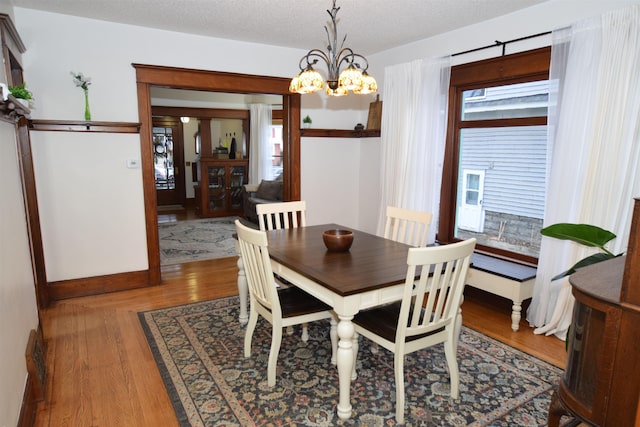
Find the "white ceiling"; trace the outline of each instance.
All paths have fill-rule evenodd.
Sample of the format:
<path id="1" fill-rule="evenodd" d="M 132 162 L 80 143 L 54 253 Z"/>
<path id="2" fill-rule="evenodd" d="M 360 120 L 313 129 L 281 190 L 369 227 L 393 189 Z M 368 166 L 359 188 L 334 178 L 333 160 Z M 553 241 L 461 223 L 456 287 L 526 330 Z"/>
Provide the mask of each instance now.
<path id="1" fill-rule="evenodd" d="M 324 27 L 330 19 L 326 11 L 332 7 L 332 0 L 10 0 L 14 6 L 140 26 L 228 39 L 305 49 L 317 48 L 325 50 L 327 42 Z M 363 55 L 369 55 L 516 11 L 549 0 L 337 0 L 338 12 L 338 39 L 348 36 L 345 46 Z"/>

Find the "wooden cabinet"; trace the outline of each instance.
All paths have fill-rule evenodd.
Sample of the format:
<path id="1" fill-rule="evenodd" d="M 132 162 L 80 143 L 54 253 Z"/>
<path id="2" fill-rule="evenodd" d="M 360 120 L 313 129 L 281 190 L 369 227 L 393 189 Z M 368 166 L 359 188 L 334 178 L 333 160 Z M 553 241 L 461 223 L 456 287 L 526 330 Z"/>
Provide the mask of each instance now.
<path id="1" fill-rule="evenodd" d="M 216 217 L 241 215 L 243 210 L 243 200 L 242 193 L 243 185 L 248 182 L 248 160 L 233 160 L 201 159 L 197 164 L 197 174 L 198 182 L 195 186 L 196 212 L 200 217 Z"/>
<path id="2" fill-rule="evenodd" d="M 591 425 L 616 427 L 640 425 L 639 413 L 640 381 L 640 302 L 640 274 L 638 268 L 640 264 L 640 203 L 636 199 L 627 255 L 581 269 L 569 277 L 575 302 L 572 322 L 568 336 L 569 348 L 567 367 L 551 403 L 549 411 L 549 426 L 558 426 L 561 416 L 567 414 L 575 416 Z"/>

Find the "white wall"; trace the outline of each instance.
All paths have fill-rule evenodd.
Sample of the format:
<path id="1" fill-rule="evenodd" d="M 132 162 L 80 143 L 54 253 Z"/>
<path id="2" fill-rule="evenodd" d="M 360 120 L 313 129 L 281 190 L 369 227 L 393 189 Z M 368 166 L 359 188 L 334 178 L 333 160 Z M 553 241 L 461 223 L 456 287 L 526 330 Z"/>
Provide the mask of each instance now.
<path id="1" fill-rule="evenodd" d="M 27 47 L 24 57 L 25 79 L 37 98 L 33 118 L 81 120 L 84 109 L 82 91 L 73 85 L 69 71 L 82 72 L 91 77 L 90 100 L 94 121 L 138 121 L 134 70 L 130 63 L 141 63 L 265 75 L 290 76 L 296 72 L 295 65 L 305 51 L 196 36 L 15 8 L 16 26 Z M 368 231 L 374 230 L 377 213 L 379 154 L 372 147 L 380 146 L 378 138 L 333 140 L 328 138 L 302 138 L 302 194 L 314 211 L 314 222 L 333 221 L 348 223 Z M 527 9 L 477 25 L 370 56 L 371 70 L 383 86 L 384 66 L 419 58 L 449 54 L 504 40 L 521 37 L 568 25 L 578 19 L 640 0 L 596 1 L 552 0 Z M 146 252 L 137 244 L 145 238 L 144 228 L 129 230 L 108 228 L 102 232 L 91 232 L 86 237 L 107 253 L 119 251 L 124 244 L 134 248 L 127 262 L 114 262 L 107 272 L 101 259 L 86 259 L 82 268 L 68 264 L 57 267 L 56 279 L 60 280 L 88 275 L 123 272 L 146 264 Z M 331 98 L 314 94 L 303 96 L 302 114 L 313 117 L 313 127 L 351 129 L 358 123 L 366 124 L 368 105 L 374 97 L 354 97 Z M 140 192 L 139 176 L 118 169 L 126 176 L 124 186 L 131 191 L 121 195 L 123 215 L 134 225 L 141 223 L 144 213 L 136 195 Z M 59 237 L 73 233 L 74 222 L 61 220 L 54 230 L 45 230 L 45 257 L 51 260 L 54 256 L 47 248 L 67 249 Z M 340 199 L 347 202 L 338 207 L 327 203 L 326 194 L 332 191 L 321 184 L 333 180 L 319 179 L 324 170 L 332 170 L 332 178 L 340 177 Z M 91 165 L 94 157 L 74 163 L 75 174 L 97 182 L 99 177 Z M 549 36 L 508 48 L 509 51 L 538 47 L 549 43 Z M 57 145 L 49 146 L 48 135 L 34 152 L 35 158 L 44 157 L 42 147 L 57 151 Z M 481 54 L 456 57 L 454 62 L 468 62 L 480 56 L 495 55 L 498 48 Z M 56 210 L 51 201 L 40 206 L 43 218 L 55 214 Z M 47 176 L 43 168 L 55 168 L 37 160 L 37 176 Z M 38 180 L 38 189 L 50 193 L 52 183 Z M 72 200 L 73 186 L 53 191 L 70 193 L 62 199 Z M 85 214 L 103 218 L 99 212 L 88 210 Z M 59 156 L 65 157 L 65 148 L 61 146 Z"/>
<path id="2" fill-rule="evenodd" d="M 0 426 L 16 426 L 26 379 L 26 367 L 24 354 L 30 330 L 37 328 L 38 323 L 36 306 L 34 282 L 30 258 L 30 253 L 23 199 L 22 184 L 20 177 L 16 147 L 15 128 L 12 124 L 0 122 L 0 196 L 3 205 L 0 211 L 0 343 Z"/>
<path id="3" fill-rule="evenodd" d="M 487 21 L 409 44 L 370 56 L 368 61 L 376 66 L 370 66 L 379 83 L 379 89 L 382 90 L 384 73 L 384 67 L 423 58 L 442 57 L 477 48 L 494 44 L 496 40 L 503 41 L 513 40 L 566 27 L 584 18 L 600 14 L 606 11 L 625 7 L 631 4 L 638 4 L 640 0 L 547 0 L 546 2 Z M 506 54 L 533 49 L 551 45 L 551 35 L 541 37 L 507 45 Z M 475 61 L 501 55 L 502 50 L 501 46 L 452 58 L 453 65 Z"/>
<path id="4" fill-rule="evenodd" d="M 90 97 L 94 121 L 138 121 L 133 62 L 277 76 L 293 76 L 302 51 L 186 35 L 96 21 L 16 8 L 14 22 L 28 50 L 24 57 L 25 79 L 37 98 L 33 118 L 83 120 L 82 90 L 73 86 L 69 71 L 80 71 L 93 78 Z M 16 425 L 26 373 L 23 354 L 29 330 L 37 325 L 36 306 L 29 260 L 25 223 L 12 126 L 0 122 L 0 200 L 4 200 L 0 221 L 0 368 L 0 425 Z M 302 138 L 302 195 L 309 203 L 311 223 L 334 221 L 368 230 L 375 229 L 379 179 L 379 138 L 354 139 Z M 584 17 L 629 4 L 640 0 L 553 0 L 510 15 L 369 57 L 370 69 L 382 87 L 385 66 L 417 59 L 449 54 L 565 26 Z M 104 168 L 94 173 L 92 165 L 110 143 L 87 141 L 87 158 L 70 165 L 74 172 L 63 171 L 48 163 L 48 150 L 59 151 L 50 158 L 78 159 L 74 151 L 81 142 L 40 134 L 35 155 L 38 177 L 50 177 L 56 182 L 71 175 L 97 183 Z M 302 115 L 312 115 L 313 127 L 350 129 L 358 122 L 366 124 L 367 97 L 349 97 L 328 100 L 318 95 L 305 95 L 302 100 Z M 111 147 L 118 151 L 113 168 L 119 184 L 104 193 L 117 207 L 127 227 L 134 228 L 143 221 L 139 175 L 122 168 L 122 160 L 134 155 L 128 141 L 119 141 Z M 143 229 L 132 231 L 130 239 L 116 242 L 109 238 L 110 233 L 121 237 L 121 231 L 108 220 L 106 226 L 88 236 L 108 254 L 120 251 L 125 244 L 140 242 L 144 235 Z M 61 247 L 61 239 L 74 224 L 57 224 L 57 212 L 53 201 L 42 195 L 41 214 L 49 220 L 45 246 Z M 59 266 L 50 266 L 61 279 L 79 274 L 101 274 L 101 256 L 89 261 L 84 272 L 61 261 Z M 146 254 L 138 247 L 129 261 L 111 265 L 110 269 L 123 271 L 146 264 Z M 38 194 L 51 191 L 66 199 L 71 198 L 76 187 L 61 188 L 38 180 Z M 522 44 L 516 50 L 547 45 L 550 39 L 546 37 Z M 85 213 L 98 219 L 92 226 L 99 229 L 104 218 L 94 210 Z M 455 58 L 456 63 L 478 59 L 475 54 Z M 0 12 L 12 14 L 12 10 L 0 3 Z M 497 48 L 483 54 L 495 55 Z"/>
<path id="5" fill-rule="evenodd" d="M 24 355 L 30 330 L 38 328 L 38 318 L 33 273 L 31 262 L 22 188 L 16 144 L 15 125 L 11 123 L 0 121 L 0 198 L 2 202 L 0 209 L 0 426 L 17 426 L 27 375 L 26 364 Z M 13 10 L 0 3 L 0 12 L 12 16 Z M 0 82 L 7 83 L 4 66 L 0 71 Z"/>
<path id="6" fill-rule="evenodd" d="M 82 90 L 74 86 L 70 72 L 81 72 L 92 78 L 89 94 L 93 121 L 139 122 L 133 63 L 137 63 L 287 77 L 295 74 L 299 59 L 305 51 L 189 35 L 105 22 L 19 8 L 15 8 L 16 26 L 27 48 L 24 58 L 25 80 L 34 93 L 36 101 L 32 116 L 36 119 L 60 119 L 83 120 L 84 103 Z M 43 220 L 43 240 L 49 280 L 62 280 L 131 271 L 147 266 L 146 247 L 139 244 L 146 241 L 140 171 L 129 170 L 121 164 L 123 160 L 141 157 L 132 141 L 117 138 L 118 143 L 94 142 L 88 134 L 74 135 L 35 132 L 34 156 L 41 216 Z M 335 217 L 333 209 L 321 201 L 325 191 L 320 187 L 305 188 L 309 180 L 303 178 L 302 191 L 311 204 L 316 206 L 318 219 L 331 218 L 336 221 L 353 223 L 351 216 L 358 205 L 358 150 L 348 150 L 343 155 L 340 170 L 333 160 L 331 151 L 322 150 L 307 152 L 303 143 L 302 162 L 320 165 L 332 164 L 332 171 L 348 182 L 351 193 L 344 195 L 351 205 L 343 218 Z M 303 98 L 303 114 L 313 115 L 315 127 L 351 129 L 366 117 L 369 99 L 357 97 L 333 99 L 315 95 Z M 87 184 L 95 186 L 103 194 L 96 205 L 82 203 L 88 191 Z M 111 187 L 103 185 L 107 170 L 118 183 Z M 96 168 L 96 161 L 106 155 L 114 155 L 114 159 Z M 117 209 L 118 222 L 109 216 Z M 106 263 L 103 254 L 114 254 Z M 81 217 L 83 229 L 77 228 Z M 123 248 L 130 248 L 120 257 Z"/>

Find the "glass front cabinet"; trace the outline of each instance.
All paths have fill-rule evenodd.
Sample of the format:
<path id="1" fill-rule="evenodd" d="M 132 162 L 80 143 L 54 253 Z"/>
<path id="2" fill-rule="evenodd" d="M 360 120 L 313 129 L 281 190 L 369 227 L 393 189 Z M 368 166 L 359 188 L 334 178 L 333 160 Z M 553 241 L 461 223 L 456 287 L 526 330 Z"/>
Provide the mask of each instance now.
<path id="1" fill-rule="evenodd" d="M 201 159 L 197 166 L 197 174 L 198 182 L 195 186 L 196 212 L 200 217 L 217 217 L 237 215 L 242 215 L 243 209 L 243 197 L 242 193 L 243 187 L 248 181 L 248 160 L 233 160 Z"/>

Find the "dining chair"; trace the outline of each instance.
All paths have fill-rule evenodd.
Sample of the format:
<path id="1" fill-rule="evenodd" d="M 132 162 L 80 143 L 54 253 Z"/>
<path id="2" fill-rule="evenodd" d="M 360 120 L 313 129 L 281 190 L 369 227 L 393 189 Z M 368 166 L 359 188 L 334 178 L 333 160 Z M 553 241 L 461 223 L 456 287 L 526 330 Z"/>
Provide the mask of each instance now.
<path id="1" fill-rule="evenodd" d="M 366 337 L 394 354 L 394 363 L 396 394 L 396 419 L 401 425 L 404 421 L 404 363 L 405 355 L 421 349 L 443 343 L 450 379 L 450 393 L 452 398 L 457 399 L 459 392 L 459 374 L 456 353 L 461 313 L 462 296 L 470 263 L 470 259 L 475 247 L 476 240 L 474 238 L 448 245 L 409 249 L 407 260 L 408 267 L 402 300 L 397 302 L 360 312 L 352 320 L 356 333 Z"/>
<path id="2" fill-rule="evenodd" d="M 428 212 L 417 211 L 393 206 L 387 206 L 386 211 L 386 217 L 384 233 L 383 237 L 413 246 L 418 247 L 423 247 L 427 245 L 429 227 L 432 219 L 432 214 Z M 371 346 L 370 351 L 375 354 L 379 351 L 377 343 L 373 342 Z"/>
<path id="3" fill-rule="evenodd" d="M 384 233 L 384 237 L 396 241 L 418 247 L 423 247 L 427 245 L 429 227 L 432 219 L 432 214 L 428 212 L 424 212 L 391 206 L 387 206 L 386 211 L 386 219 Z"/>
<path id="4" fill-rule="evenodd" d="M 331 362 L 335 364 L 337 348 L 337 322 L 331 307 L 307 293 L 296 287 L 291 287 L 278 289 L 274 284 L 274 277 L 268 250 L 267 232 L 246 227 L 237 220 L 235 222 L 241 254 L 244 262 L 251 303 L 244 343 L 244 353 L 245 359 L 251 357 L 251 343 L 259 315 L 272 324 L 272 337 L 267 369 L 267 383 L 270 388 L 275 385 L 277 359 L 282 340 L 282 331 L 284 327 L 325 319 L 330 319 L 331 326 L 330 333 L 332 352 Z"/>
<path id="5" fill-rule="evenodd" d="M 256 204 L 256 212 L 258 216 L 260 230 L 265 230 L 284 229 L 302 227 L 306 225 L 306 201 L 289 201 L 291 202 L 272 203 Z"/>
<path id="6" fill-rule="evenodd" d="M 306 201 L 289 201 L 291 202 L 265 203 L 256 205 L 256 213 L 258 217 L 259 225 L 260 230 L 266 231 L 269 230 L 286 229 L 306 226 Z M 301 339 L 305 342 L 309 339 L 307 325 L 303 323 Z M 291 285 L 276 275 L 277 282 L 284 286 Z M 289 327 L 288 334 L 292 334 L 293 330 Z"/>

